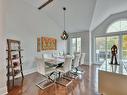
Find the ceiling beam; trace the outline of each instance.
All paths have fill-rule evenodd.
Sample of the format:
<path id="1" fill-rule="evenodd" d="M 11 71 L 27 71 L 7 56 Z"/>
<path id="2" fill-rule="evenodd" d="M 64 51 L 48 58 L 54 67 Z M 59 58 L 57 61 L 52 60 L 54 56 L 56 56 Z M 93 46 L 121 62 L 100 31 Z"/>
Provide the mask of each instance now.
<path id="1" fill-rule="evenodd" d="M 48 0 L 48 1 L 44 3 L 44 4 L 37 8 L 40 10 L 47 5 L 53 1 L 54 0 Z"/>

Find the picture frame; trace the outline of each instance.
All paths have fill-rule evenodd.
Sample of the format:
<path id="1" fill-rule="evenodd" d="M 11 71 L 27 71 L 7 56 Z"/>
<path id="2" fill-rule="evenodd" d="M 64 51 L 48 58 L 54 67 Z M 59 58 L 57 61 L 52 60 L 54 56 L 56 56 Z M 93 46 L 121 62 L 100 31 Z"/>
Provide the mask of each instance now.
<path id="1" fill-rule="evenodd" d="M 38 37 L 37 40 L 37 52 L 40 52 L 41 50 L 41 38 Z"/>

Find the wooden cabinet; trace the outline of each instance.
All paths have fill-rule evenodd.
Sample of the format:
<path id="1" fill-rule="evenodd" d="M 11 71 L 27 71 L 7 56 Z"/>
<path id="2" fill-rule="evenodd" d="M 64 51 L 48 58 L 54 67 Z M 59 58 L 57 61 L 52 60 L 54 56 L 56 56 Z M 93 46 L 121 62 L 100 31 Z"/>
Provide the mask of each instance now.
<path id="1" fill-rule="evenodd" d="M 10 82 L 12 82 L 13 87 L 14 85 L 16 75 L 21 74 L 23 80 L 24 76 L 23 75 L 22 64 L 22 60 L 23 56 L 21 56 L 21 51 L 22 51 L 24 50 L 20 48 L 22 47 L 19 45 L 21 45 L 20 41 L 9 39 L 7 39 L 7 51 L 6 49 L 7 53 L 7 56 L 8 54 L 7 59 L 7 64 L 8 62 L 7 67 L 7 80 L 8 78 L 7 83 L 9 89 L 10 85 Z"/>

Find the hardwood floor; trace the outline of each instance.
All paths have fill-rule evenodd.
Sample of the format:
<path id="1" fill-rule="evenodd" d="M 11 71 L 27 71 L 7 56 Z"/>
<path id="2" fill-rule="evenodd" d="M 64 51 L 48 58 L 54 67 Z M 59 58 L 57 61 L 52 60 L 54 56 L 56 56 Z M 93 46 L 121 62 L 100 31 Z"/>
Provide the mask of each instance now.
<path id="1" fill-rule="evenodd" d="M 44 90 L 42 90 L 35 85 L 35 84 L 43 78 L 43 76 L 38 73 L 37 72 L 26 76 L 25 77 L 23 81 L 21 81 L 21 78 L 16 79 L 15 84 L 15 86 L 9 91 L 8 95 L 100 95 L 98 94 L 97 94 L 98 86 L 97 88 L 98 80 L 97 82 L 98 78 L 98 70 L 97 70 L 99 66 L 95 65 L 87 66 L 89 65 L 84 65 L 80 67 L 85 70 L 85 72 L 82 76 L 81 74 L 77 80 L 73 80 L 73 81 L 68 87 L 64 87 L 60 85 L 56 84 Z"/>

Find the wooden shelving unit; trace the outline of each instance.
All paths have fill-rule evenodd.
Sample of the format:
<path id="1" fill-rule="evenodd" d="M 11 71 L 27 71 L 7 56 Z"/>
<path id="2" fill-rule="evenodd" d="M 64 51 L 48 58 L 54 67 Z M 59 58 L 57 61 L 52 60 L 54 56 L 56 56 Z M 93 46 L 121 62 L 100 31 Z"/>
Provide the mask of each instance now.
<path id="1" fill-rule="evenodd" d="M 7 80 L 8 89 L 10 87 L 10 83 L 11 81 L 13 86 L 14 86 L 15 78 L 16 75 L 21 74 L 23 80 L 24 77 L 22 67 L 22 60 L 23 56 L 21 56 L 21 51 L 23 51 L 23 49 L 21 49 L 21 45 L 20 41 L 9 39 L 7 39 L 7 50 L 6 50 L 8 55 L 7 59 L 6 57 L 8 63 L 7 66 L 7 74 L 8 82 Z"/>

